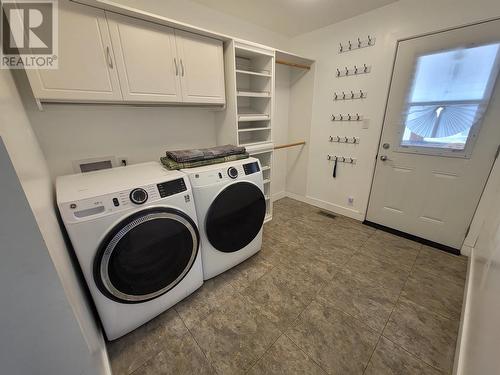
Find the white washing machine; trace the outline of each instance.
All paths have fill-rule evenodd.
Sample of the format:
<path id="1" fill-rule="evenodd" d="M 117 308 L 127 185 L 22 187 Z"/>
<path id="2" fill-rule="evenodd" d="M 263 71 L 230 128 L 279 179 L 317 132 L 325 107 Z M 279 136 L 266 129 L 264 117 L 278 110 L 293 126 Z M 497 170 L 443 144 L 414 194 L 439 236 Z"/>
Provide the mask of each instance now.
<path id="1" fill-rule="evenodd" d="M 209 279 L 235 266 L 260 250 L 262 243 L 262 230 L 266 209 L 265 197 L 263 191 L 263 179 L 259 159 L 249 158 L 237 161 L 181 170 L 189 176 L 195 200 L 200 231 L 204 279 Z"/>
<path id="2" fill-rule="evenodd" d="M 182 172 L 165 170 L 158 162 L 152 162 L 87 173 L 58 177 L 56 184 L 58 206 L 108 339 L 113 340 L 131 331 L 164 311 L 193 292 L 203 284 L 203 276 L 196 213 L 189 180 Z"/>

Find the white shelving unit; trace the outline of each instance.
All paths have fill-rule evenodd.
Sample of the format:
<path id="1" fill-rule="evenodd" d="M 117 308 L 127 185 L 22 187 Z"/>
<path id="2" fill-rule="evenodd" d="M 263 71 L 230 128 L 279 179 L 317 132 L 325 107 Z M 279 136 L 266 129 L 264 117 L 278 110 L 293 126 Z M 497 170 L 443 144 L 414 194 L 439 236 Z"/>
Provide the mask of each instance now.
<path id="1" fill-rule="evenodd" d="M 261 163 L 264 181 L 264 194 L 266 198 L 266 221 L 270 220 L 272 216 L 271 188 L 272 180 L 271 176 L 274 147 L 272 135 L 274 88 L 275 50 L 258 45 L 237 40 L 226 43 L 224 51 L 226 86 L 226 111 L 216 113 L 220 125 L 218 133 L 218 144 L 230 143 L 245 147 L 251 156 L 258 158 Z"/>
<path id="2" fill-rule="evenodd" d="M 264 184 L 264 194 L 266 198 L 266 213 L 265 222 L 266 222 L 272 219 L 272 202 L 270 198 L 271 196 L 272 171 L 273 153 L 273 144 L 265 144 L 247 147 L 247 149 L 251 156 L 259 159 L 262 169 Z"/>

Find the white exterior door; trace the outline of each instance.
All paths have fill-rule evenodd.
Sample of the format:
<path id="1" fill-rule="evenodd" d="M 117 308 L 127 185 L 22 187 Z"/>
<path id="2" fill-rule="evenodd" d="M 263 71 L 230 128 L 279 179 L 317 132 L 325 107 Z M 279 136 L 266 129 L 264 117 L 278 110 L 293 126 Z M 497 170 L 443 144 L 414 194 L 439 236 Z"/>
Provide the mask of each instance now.
<path id="1" fill-rule="evenodd" d="M 398 47 L 367 215 L 366 220 L 457 249 L 461 248 L 494 161 L 500 141 L 500 84 L 496 84 L 499 66 L 500 21 L 492 21 L 484 23 L 398 42 Z"/>
<path id="2" fill-rule="evenodd" d="M 103 10 L 77 4 L 72 2 L 59 1 L 59 56 L 58 69 L 50 70 L 26 70 L 35 97 L 39 99 L 64 101 L 68 100 L 99 101 L 121 101 L 122 97 L 119 84 L 117 71 L 114 67 L 114 58 L 107 24 Z"/>
<path id="3" fill-rule="evenodd" d="M 182 102 L 180 83 L 180 62 L 176 55 L 176 43 L 173 29 L 168 27 L 112 13 L 105 13 L 109 23 L 112 42 L 116 58 L 116 64 L 118 71 L 124 100 L 155 102 Z"/>
<path id="4" fill-rule="evenodd" d="M 222 41 L 179 30 L 175 30 L 178 54 L 180 61 L 182 92 L 183 101 L 189 103 L 206 103 L 208 104 L 225 103 L 224 70 Z"/>

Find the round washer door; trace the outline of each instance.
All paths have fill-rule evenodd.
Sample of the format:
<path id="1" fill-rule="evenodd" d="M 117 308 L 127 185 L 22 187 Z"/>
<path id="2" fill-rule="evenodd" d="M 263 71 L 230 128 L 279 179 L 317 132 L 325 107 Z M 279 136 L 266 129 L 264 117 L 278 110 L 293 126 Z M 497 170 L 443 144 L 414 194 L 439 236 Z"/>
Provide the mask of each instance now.
<path id="1" fill-rule="evenodd" d="M 264 221 L 266 208 L 265 198 L 262 192 L 256 185 L 246 182 L 239 182 L 228 186 L 215 198 L 210 207 L 207 214 L 205 224 L 207 237 L 212 246 L 218 250 L 224 252 L 234 252 L 243 248 L 251 242 L 257 235 L 261 229 Z"/>
<path id="2" fill-rule="evenodd" d="M 190 217 L 181 211 L 169 208 L 152 208 L 143 210 L 126 218 L 112 229 L 101 244 L 94 261 L 94 278 L 100 291 L 111 299 L 124 303 L 139 303 L 153 299 L 167 292 L 178 284 L 188 273 L 196 259 L 199 246 L 199 233 L 196 225 Z"/>

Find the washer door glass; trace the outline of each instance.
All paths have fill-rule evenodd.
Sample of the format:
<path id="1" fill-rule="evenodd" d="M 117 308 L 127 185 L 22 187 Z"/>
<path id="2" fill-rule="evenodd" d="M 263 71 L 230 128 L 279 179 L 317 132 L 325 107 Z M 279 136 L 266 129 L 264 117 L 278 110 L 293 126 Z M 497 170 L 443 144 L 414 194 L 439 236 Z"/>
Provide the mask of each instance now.
<path id="1" fill-rule="evenodd" d="M 243 248 L 251 242 L 261 230 L 265 217 L 266 205 L 264 196 L 262 192 L 256 185 L 246 182 L 238 182 L 227 187 L 217 196 L 211 205 L 207 214 L 205 223 L 207 236 L 209 241 L 213 247 L 222 252 L 234 252 Z"/>
<path id="2" fill-rule="evenodd" d="M 175 209 L 163 208 L 155 208 L 141 211 L 125 219 L 114 228 L 104 240 L 99 250 L 94 263 L 94 274 L 97 285 L 102 292 L 110 298 L 117 301 L 127 303 L 136 303 L 146 301 L 157 297 L 167 292 L 180 282 L 189 271 L 195 261 L 198 250 L 199 234 L 195 224 L 187 215 Z"/>

